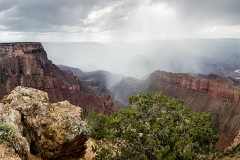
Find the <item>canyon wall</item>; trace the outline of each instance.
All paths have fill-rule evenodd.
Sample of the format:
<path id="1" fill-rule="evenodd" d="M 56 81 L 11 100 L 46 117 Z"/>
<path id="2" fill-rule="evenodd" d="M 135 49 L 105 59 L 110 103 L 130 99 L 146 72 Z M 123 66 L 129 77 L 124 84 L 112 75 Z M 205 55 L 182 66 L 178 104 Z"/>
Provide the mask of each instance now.
<path id="1" fill-rule="evenodd" d="M 189 90 L 196 91 L 202 94 L 211 96 L 216 97 L 222 100 L 222 101 L 231 102 L 238 102 L 240 99 L 240 87 L 236 86 L 233 85 L 233 81 L 229 79 L 221 77 L 217 77 L 216 79 L 202 79 L 193 77 L 183 73 L 175 73 L 160 71 L 158 70 L 151 74 L 150 79 L 150 81 L 154 82 L 156 85 L 164 83 L 185 89 Z"/>
<path id="2" fill-rule="evenodd" d="M 21 85 L 23 86 L 35 88 L 42 90 L 48 93 L 50 102 L 56 102 L 65 100 L 69 100 L 72 104 L 77 105 L 83 108 L 85 116 L 88 112 L 94 111 L 105 114 L 109 114 L 113 112 L 116 108 L 111 100 L 112 99 L 106 99 L 105 96 L 97 96 L 86 93 L 81 92 L 81 82 L 78 77 L 72 76 L 65 72 L 60 69 L 49 60 L 48 60 L 46 52 L 40 43 L 35 42 L 31 43 L 27 42 L 25 43 L 4 43 L 0 44 L 0 98 L 7 94 L 17 86 Z"/>
<path id="3" fill-rule="evenodd" d="M 214 76 L 205 76 L 205 78 L 197 78 L 184 73 L 174 73 L 162 71 L 157 70 L 151 74 L 149 78 L 145 80 L 134 80 L 135 85 L 127 80 L 123 78 L 121 82 L 116 85 L 112 88 L 113 93 L 121 100 L 127 103 L 127 98 L 140 92 L 146 93 L 155 92 L 161 92 L 165 95 L 176 98 L 185 100 L 185 106 L 189 108 L 194 111 L 198 112 L 209 111 L 212 115 L 212 123 L 219 132 L 220 134 L 220 139 L 217 146 L 221 150 L 232 144 L 235 135 L 240 128 L 240 86 L 235 85 L 231 79 Z"/>
<path id="4" fill-rule="evenodd" d="M 177 73 L 170 73 L 162 71 L 154 71 L 149 78 L 149 84 L 148 91 L 162 91 L 166 95 L 185 100 L 185 105 L 193 110 L 198 112 L 209 111 L 212 115 L 212 122 L 220 134 L 220 138 L 217 147 L 222 150 L 231 145 L 233 141 L 236 134 L 240 128 L 240 106 L 239 102 L 240 100 L 240 86 L 234 86 L 233 81 L 230 79 L 219 77 L 212 79 L 204 79 L 192 77 L 187 74 Z"/>
<path id="5" fill-rule="evenodd" d="M 230 79 L 219 77 L 215 79 L 201 79 L 190 76 L 186 74 L 181 74 L 169 73 L 162 71 L 154 71 L 149 78 L 149 82 L 148 91 L 162 91 L 166 95 L 185 100 L 185 105 L 190 108 L 198 112 L 207 111 L 211 111 L 213 118 L 213 124 L 218 128 L 220 132 L 227 134 L 235 134 L 238 129 L 240 128 L 240 124 L 238 119 L 240 111 L 239 101 L 240 95 L 240 86 L 234 86 L 232 81 Z"/>

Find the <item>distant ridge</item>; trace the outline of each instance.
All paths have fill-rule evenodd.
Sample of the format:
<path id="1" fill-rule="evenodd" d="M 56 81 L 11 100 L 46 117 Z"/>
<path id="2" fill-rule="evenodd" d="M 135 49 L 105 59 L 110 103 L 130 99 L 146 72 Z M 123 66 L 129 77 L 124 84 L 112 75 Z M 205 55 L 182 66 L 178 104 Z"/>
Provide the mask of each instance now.
<path id="1" fill-rule="evenodd" d="M 62 65 L 58 65 L 59 68 L 65 71 L 70 75 L 74 75 L 78 77 L 80 79 L 81 83 L 81 87 L 82 91 L 89 93 L 96 94 L 94 95 L 110 94 L 113 100 L 114 104 L 118 107 L 124 107 L 127 105 L 115 98 L 115 97 L 111 91 L 110 90 L 111 86 L 118 82 L 122 79 L 123 75 L 111 73 L 111 72 L 101 70 L 89 72 L 85 72 L 80 69 Z"/>

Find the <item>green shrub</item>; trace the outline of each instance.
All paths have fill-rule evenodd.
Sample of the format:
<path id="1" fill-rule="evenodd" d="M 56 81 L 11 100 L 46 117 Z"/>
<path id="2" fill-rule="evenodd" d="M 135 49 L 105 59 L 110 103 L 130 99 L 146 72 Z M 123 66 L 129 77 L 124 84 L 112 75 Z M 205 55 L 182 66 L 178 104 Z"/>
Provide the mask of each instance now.
<path id="1" fill-rule="evenodd" d="M 89 118 L 89 124 L 92 128 L 94 135 L 102 135 L 97 138 L 103 138 L 107 141 L 109 145 L 102 145 L 99 143 L 92 147 L 94 152 L 97 154 L 94 159 L 132 159 L 145 160 L 149 159 L 153 160 L 164 159 L 171 159 L 169 160 L 178 159 L 182 160 L 189 159 L 198 159 L 204 155 L 208 155 L 214 152 L 214 145 L 218 139 L 218 134 L 210 122 L 211 116 L 207 111 L 200 114 L 191 111 L 183 106 L 184 105 L 184 101 L 171 98 L 165 96 L 161 93 L 153 93 L 151 94 L 140 94 L 129 99 L 129 103 L 133 106 L 118 111 L 107 117 L 106 116 L 102 122 L 102 117 L 96 114 L 91 115 L 95 118 Z"/>
<path id="2" fill-rule="evenodd" d="M 105 127 L 106 117 L 102 115 L 98 114 L 94 112 L 93 112 L 89 114 L 87 119 L 87 123 L 89 124 L 91 132 L 90 131 L 90 136 L 95 139 L 98 140 L 103 139 L 106 133 L 105 131 Z"/>
<path id="3" fill-rule="evenodd" d="M 4 119 L 2 118 L 0 118 L 0 143 L 2 143 L 4 141 L 9 141 L 14 135 L 16 131 L 14 125 L 10 124 L 11 123 L 6 123 Z"/>

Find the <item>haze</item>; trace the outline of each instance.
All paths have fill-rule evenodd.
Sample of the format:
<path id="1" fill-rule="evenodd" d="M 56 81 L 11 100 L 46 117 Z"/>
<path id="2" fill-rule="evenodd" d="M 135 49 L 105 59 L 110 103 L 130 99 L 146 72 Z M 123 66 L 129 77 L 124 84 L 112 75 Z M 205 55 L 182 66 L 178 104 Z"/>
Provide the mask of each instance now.
<path id="1" fill-rule="evenodd" d="M 44 48 L 49 54 L 49 58 L 56 64 L 62 64 L 82 69 L 84 71 L 105 70 L 113 73 L 117 73 L 132 77 L 142 78 L 158 69 L 178 73 L 180 72 L 185 73 L 192 73 L 199 74 L 197 73 L 207 74 L 216 73 L 210 71 L 219 70 L 222 72 L 231 68 L 237 69 L 240 55 L 240 39 L 188 39 L 184 40 L 180 40 L 161 40 L 144 42 L 112 43 L 83 42 L 73 43 L 43 43 Z M 212 67 L 206 70 L 205 67 Z M 222 76 L 228 76 L 223 73 Z"/>

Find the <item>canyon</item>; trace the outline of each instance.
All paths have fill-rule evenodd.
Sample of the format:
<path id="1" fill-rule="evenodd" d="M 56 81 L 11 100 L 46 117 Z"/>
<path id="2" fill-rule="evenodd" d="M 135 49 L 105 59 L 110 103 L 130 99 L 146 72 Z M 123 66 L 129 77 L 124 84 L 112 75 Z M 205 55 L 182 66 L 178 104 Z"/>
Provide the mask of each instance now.
<path id="1" fill-rule="evenodd" d="M 189 108 L 194 111 L 198 112 L 209 111 L 212 116 L 212 123 L 220 134 L 220 139 L 217 145 L 218 148 L 222 150 L 231 144 L 236 134 L 240 127 L 240 103 L 239 105 L 240 97 L 240 86 L 237 86 L 231 79 L 220 77 L 216 75 L 209 75 L 202 78 L 194 77 L 184 73 L 174 73 L 157 70 L 151 74 L 146 80 L 140 80 L 133 78 L 127 77 L 123 78 L 121 82 L 111 88 L 112 91 L 117 98 L 121 99 L 124 103 L 128 103 L 128 98 L 140 92 L 146 93 L 155 92 L 161 92 L 165 95 L 184 100 L 185 102 L 185 106 Z"/>
<path id="2" fill-rule="evenodd" d="M 231 146 L 233 142 L 235 146 L 238 142 L 235 138 L 240 127 L 240 93 L 239 80 L 231 78 L 226 78 L 212 74 L 207 75 L 179 73 L 174 73 L 157 70 L 143 79 L 138 79 L 130 77 L 124 77 L 118 74 L 114 74 L 104 71 L 84 72 L 79 69 L 65 66 L 57 66 L 49 60 L 46 52 L 41 44 L 36 42 L 25 42 L 21 43 L 0 43 L 0 98 L 4 98 L 4 96 L 10 93 L 15 87 L 20 86 L 31 87 L 47 92 L 50 103 L 56 103 L 62 101 L 67 100 L 72 104 L 81 107 L 83 111 L 83 118 L 93 111 L 107 116 L 117 110 L 117 107 L 124 107 L 128 104 L 128 100 L 132 95 L 136 95 L 140 92 L 147 93 L 160 91 L 165 95 L 184 100 L 185 106 L 197 112 L 209 111 L 212 115 L 212 123 L 221 135 L 217 146 L 220 150 L 224 150 L 227 146 Z M 232 65 L 226 69 L 219 75 L 227 75 L 239 66 Z M 240 58 L 237 57 L 231 61 L 236 61 Z M 205 69 L 210 68 L 204 63 Z"/>
<path id="3" fill-rule="evenodd" d="M 36 42 L 24 42 L 22 43 L 1 43 L 0 46 L 0 98 L 10 93 L 15 87 L 20 85 L 23 86 L 35 88 L 47 92 L 51 103 L 65 100 L 69 100 L 73 104 L 81 107 L 84 112 L 84 116 L 93 111 L 107 115 L 111 113 L 116 110 L 116 108 L 111 99 L 109 94 L 105 94 L 98 96 L 91 94 L 86 91 L 82 90 L 80 78 L 63 71 L 49 60 L 46 52 L 41 44 Z"/>
<path id="4" fill-rule="evenodd" d="M 61 70 L 65 71 L 71 76 L 77 76 L 81 82 L 81 90 L 87 93 L 90 93 L 94 95 L 100 96 L 103 94 L 105 94 L 110 95 L 113 102 L 117 108 L 121 108 L 126 107 L 126 104 L 122 103 L 119 99 L 115 98 L 114 94 L 110 91 L 110 88 L 116 83 L 120 81 L 123 77 L 123 75 L 113 73 L 106 71 L 100 70 L 89 72 L 85 72 L 80 69 L 72 67 L 62 65 L 58 65 L 58 66 Z"/>
<path id="5" fill-rule="evenodd" d="M 232 38 L 217 38 L 215 39 L 191 39 L 157 40 L 140 42 L 128 43 L 115 42 L 105 43 L 94 42 L 56 43 L 54 42 L 42 43 L 52 61 L 56 64 L 62 64 L 80 69 L 84 71 L 105 70 L 115 73 L 119 73 L 125 76 L 133 77 L 141 79 L 143 77 L 159 69 L 170 72 L 179 73 L 199 73 L 207 75 L 213 73 L 224 77 L 228 77 L 230 73 L 234 72 L 236 70 L 240 69 L 240 40 Z M 68 56 L 67 52 L 71 52 L 71 56 Z"/>

